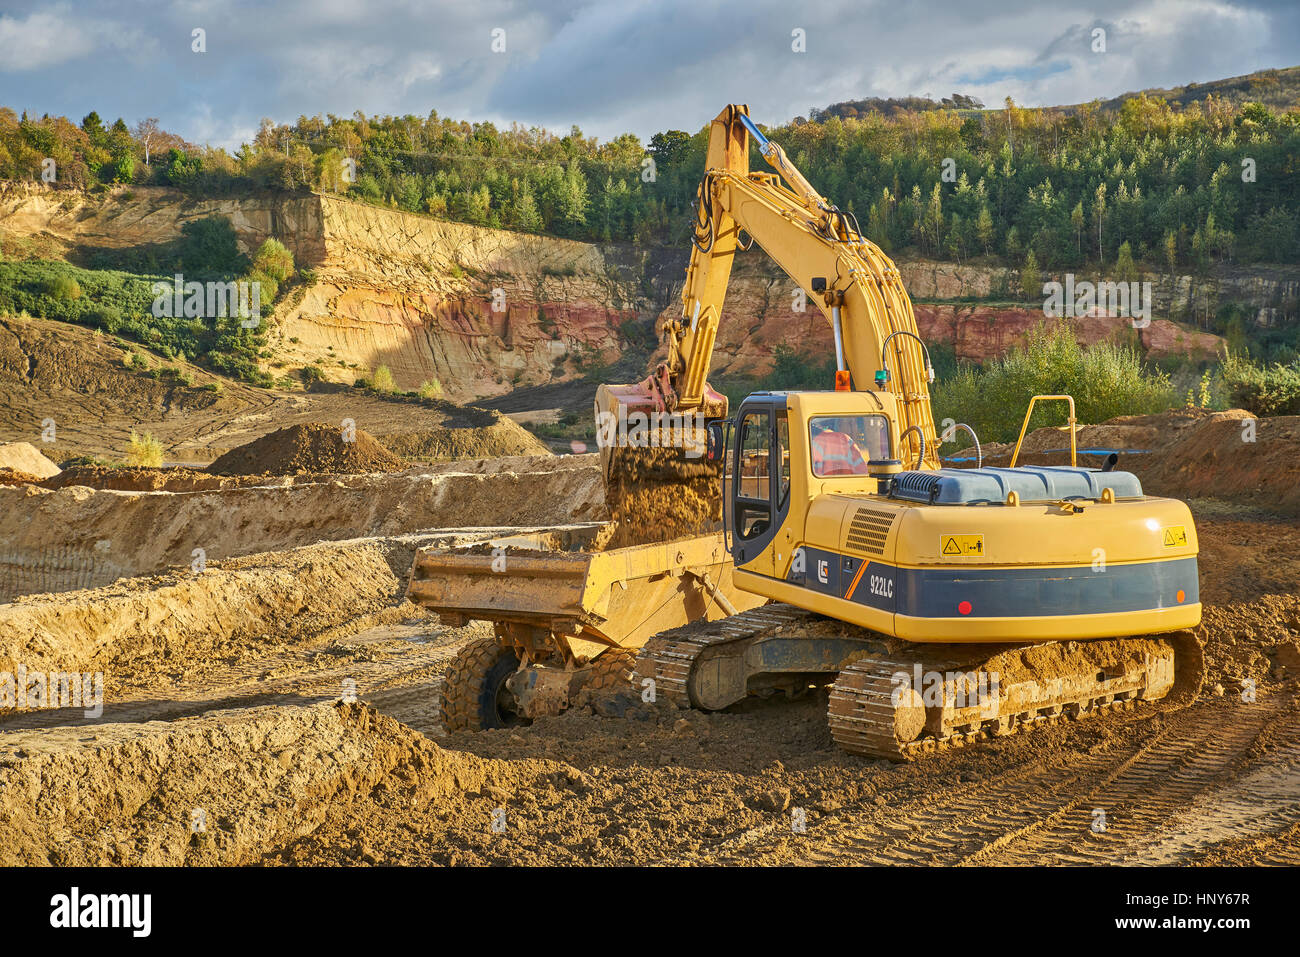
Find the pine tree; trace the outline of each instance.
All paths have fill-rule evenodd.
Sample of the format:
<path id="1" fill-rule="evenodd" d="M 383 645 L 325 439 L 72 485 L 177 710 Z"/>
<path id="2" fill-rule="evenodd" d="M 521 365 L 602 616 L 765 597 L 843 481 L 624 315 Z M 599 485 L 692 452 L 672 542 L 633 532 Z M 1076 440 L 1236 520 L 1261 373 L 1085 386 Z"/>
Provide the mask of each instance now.
<path id="1" fill-rule="evenodd" d="M 1119 281 L 1127 283 L 1136 282 L 1140 276 L 1133 259 L 1130 243 L 1126 240 L 1119 248 L 1116 266 L 1116 274 Z"/>
<path id="2" fill-rule="evenodd" d="M 991 214 L 987 206 L 983 206 L 979 214 L 976 227 L 977 237 L 984 250 L 985 254 L 989 254 L 994 236 L 994 228 Z"/>
<path id="3" fill-rule="evenodd" d="M 1042 280 L 1035 253 L 1030 249 L 1020 276 L 1021 289 L 1025 301 L 1034 301 L 1042 296 Z"/>

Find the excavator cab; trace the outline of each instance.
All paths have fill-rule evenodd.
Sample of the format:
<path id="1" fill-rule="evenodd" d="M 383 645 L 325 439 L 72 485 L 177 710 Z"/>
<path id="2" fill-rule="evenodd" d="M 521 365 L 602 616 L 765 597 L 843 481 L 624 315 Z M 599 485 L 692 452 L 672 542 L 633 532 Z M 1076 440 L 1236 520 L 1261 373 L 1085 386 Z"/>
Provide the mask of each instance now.
<path id="1" fill-rule="evenodd" d="M 784 577 L 795 547 L 804 538 L 808 503 L 812 497 L 827 491 L 839 494 L 876 494 L 901 465 L 892 455 L 897 444 L 896 403 L 892 394 L 829 392 L 753 393 L 744 400 L 733 418 L 710 426 L 711 457 L 725 462 L 722 475 L 723 520 L 728 547 L 738 568 L 768 576 Z"/>
<path id="2" fill-rule="evenodd" d="M 788 514 L 790 501 L 790 469 L 789 426 L 784 394 L 757 394 L 746 398 L 736 416 L 736 441 L 723 476 L 724 496 L 724 523 L 728 531 L 731 551 L 739 564 L 765 551 Z"/>

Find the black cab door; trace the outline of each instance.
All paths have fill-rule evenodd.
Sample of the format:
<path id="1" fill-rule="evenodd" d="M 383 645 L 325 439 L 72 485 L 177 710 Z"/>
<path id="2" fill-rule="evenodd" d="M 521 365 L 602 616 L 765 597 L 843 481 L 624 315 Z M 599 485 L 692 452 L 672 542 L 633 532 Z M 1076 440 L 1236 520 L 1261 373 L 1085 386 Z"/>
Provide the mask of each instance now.
<path id="1" fill-rule="evenodd" d="M 754 573 L 774 575 L 773 562 L 768 548 L 789 512 L 790 473 L 788 421 L 784 396 L 759 394 L 748 397 L 742 404 L 736 418 L 735 441 L 724 489 L 728 507 L 727 521 L 734 563 Z"/>

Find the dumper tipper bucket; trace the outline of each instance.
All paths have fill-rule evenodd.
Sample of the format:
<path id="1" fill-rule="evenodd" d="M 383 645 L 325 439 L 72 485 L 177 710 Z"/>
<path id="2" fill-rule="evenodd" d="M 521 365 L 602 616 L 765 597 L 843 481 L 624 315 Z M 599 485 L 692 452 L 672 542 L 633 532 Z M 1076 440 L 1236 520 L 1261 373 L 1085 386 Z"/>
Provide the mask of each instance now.
<path id="1" fill-rule="evenodd" d="M 459 550 L 423 549 L 417 552 L 408 586 L 408 598 L 454 624 L 473 619 L 495 622 L 499 633 L 510 632 L 519 640 L 531 633 L 529 644 L 540 645 L 545 634 L 565 658 L 591 658 L 607 647 L 635 649 L 656 633 L 701 619 L 714 620 L 762 604 L 765 599 L 737 590 L 732 579 L 732 564 L 719 533 L 680 540 L 601 551 L 546 551 L 490 542 Z"/>

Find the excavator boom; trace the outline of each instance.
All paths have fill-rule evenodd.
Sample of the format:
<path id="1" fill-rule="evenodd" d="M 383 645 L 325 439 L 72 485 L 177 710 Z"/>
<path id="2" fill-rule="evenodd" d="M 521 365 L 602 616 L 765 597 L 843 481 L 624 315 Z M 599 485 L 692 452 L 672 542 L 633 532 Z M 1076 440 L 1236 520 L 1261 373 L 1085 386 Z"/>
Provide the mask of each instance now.
<path id="1" fill-rule="evenodd" d="M 760 131 L 743 105 L 730 105 L 711 124 L 705 174 L 697 193 L 692 253 L 682 294 L 683 313 L 662 327 L 668 355 L 648 378 L 634 385 L 602 385 L 597 396 L 597 416 L 624 417 L 631 411 L 697 413 L 707 420 L 726 416 L 726 400 L 708 385 L 707 378 L 735 253 L 755 242 L 785 271 L 832 326 L 836 348 L 837 388 L 890 393 L 897 397 L 906 459 L 922 468 L 938 468 L 937 439 L 928 397 L 933 370 L 918 332 L 912 306 L 895 265 L 876 245 L 862 237 L 851 214 L 838 210 L 816 191 L 780 148 Z M 749 172 L 750 139 L 776 173 Z"/>

